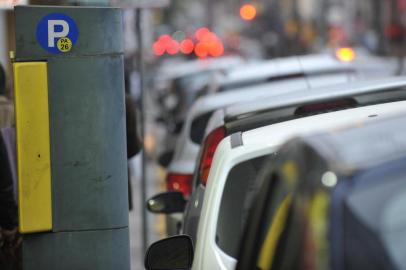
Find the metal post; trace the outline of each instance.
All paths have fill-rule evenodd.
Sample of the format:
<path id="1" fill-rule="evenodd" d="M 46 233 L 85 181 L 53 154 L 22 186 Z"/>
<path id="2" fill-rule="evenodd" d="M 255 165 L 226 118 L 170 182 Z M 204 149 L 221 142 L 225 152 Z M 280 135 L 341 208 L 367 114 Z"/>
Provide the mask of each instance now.
<path id="1" fill-rule="evenodd" d="M 140 108 L 141 114 L 141 138 L 143 149 L 141 153 L 142 164 L 141 181 L 141 198 L 142 228 L 142 258 L 146 251 L 148 243 L 148 225 L 147 214 L 146 210 L 145 203 L 147 199 L 146 195 L 147 191 L 146 185 L 147 177 L 146 164 L 145 141 L 145 130 L 146 126 L 145 111 L 146 99 L 144 75 L 143 43 L 142 18 L 142 9 L 137 7 L 136 12 L 136 20 L 137 42 L 138 46 L 137 57 L 137 61 L 140 80 L 141 104 Z"/>

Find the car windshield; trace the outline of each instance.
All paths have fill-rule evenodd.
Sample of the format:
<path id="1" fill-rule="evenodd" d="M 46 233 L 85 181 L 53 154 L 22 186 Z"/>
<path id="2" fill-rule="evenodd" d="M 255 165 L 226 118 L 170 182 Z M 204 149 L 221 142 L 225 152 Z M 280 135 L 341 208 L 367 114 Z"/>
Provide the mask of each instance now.
<path id="1" fill-rule="evenodd" d="M 175 109 L 175 114 L 180 115 L 186 115 L 187 111 L 192 105 L 194 101 L 198 98 L 199 91 L 206 85 L 212 76 L 212 72 L 208 71 L 204 71 L 202 72 L 196 73 L 178 78 L 173 81 L 172 86 L 171 92 L 176 95 L 177 99 L 179 99 L 177 105 Z"/>
<path id="2" fill-rule="evenodd" d="M 267 156 L 262 156 L 238 164 L 232 168 L 227 178 L 222 197 L 218 218 L 216 234 L 216 242 L 222 251 L 235 258 L 237 255 L 239 242 L 255 192 L 255 181 L 261 168 L 263 163 Z"/>
<path id="3" fill-rule="evenodd" d="M 182 77 L 179 78 L 174 81 L 175 86 L 179 92 L 186 92 L 188 91 L 195 92 L 198 90 L 200 90 L 203 85 L 208 83 L 213 73 L 212 71 L 201 71 L 203 72 L 194 73 L 194 74 Z"/>
<path id="4" fill-rule="evenodd" d="M 210 111 L 200 116 L 193 120 L 190 131 L 190 137 L 193 142 L 200 145 L 202 142 L 204 138 L 205 130 L 211 117 L 214 112 L 213 110 Z"/>

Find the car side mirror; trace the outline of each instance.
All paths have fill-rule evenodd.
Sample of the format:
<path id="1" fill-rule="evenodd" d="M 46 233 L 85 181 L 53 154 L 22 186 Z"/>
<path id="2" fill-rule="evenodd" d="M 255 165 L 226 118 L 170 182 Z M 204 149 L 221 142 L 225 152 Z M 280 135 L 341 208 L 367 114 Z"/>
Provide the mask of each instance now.
<path id="1" fill-rule="evenodd" d="M 193 246 L 192 241 L 190 237 L 186 235 L 178 235 L 173 237 L 172 237 L 161 240 L 154 243 L 148 248 L 145 258 L 145 268 L 148 270 L 168 270 L 172 269 L 181 270 L 187 270 L 191 269 L 192 264 L 193 260 Z"/>
<path id="2" fill-rule="evenodd" d="M 182 120 L 180 120 L 176 122 L 174 131 L 172 132 L 177 135 L 178 133 L 179 135 L 182 130 L 184 123 L 184 121 Z"/>
<path id="3" fill-rule="evenodd" d="M 160 214 L 164 214 L 181 213 L 185 210 L 186 201 L 183 196 L 182 192 L 173 191 L 169 192 L 161 193 L 154 196 L 147 201 L 147 208 L 149 212 Z"/>
<path id="4" fill-rule="evenodd" d="M 170 163 L 172 160 L 174 155 L 174 151 L 172 150 L 168 151 L 167 151 L 160 155 L 158 159 L 158 163 L 163 167 L 167 167 Z"/>
<path id="5" fill-rule="evenodd" d="M 155 122 L 162 124 L 166 122 L 165 118 L 161 116 L 155 118 Z"/>

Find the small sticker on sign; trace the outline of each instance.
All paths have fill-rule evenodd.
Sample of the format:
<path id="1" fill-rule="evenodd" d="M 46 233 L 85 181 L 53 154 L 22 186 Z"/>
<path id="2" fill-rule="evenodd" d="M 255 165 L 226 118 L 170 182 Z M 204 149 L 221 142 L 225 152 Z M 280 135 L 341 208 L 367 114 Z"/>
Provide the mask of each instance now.
<path id="1" fill-rule="evenodd" d="M 65 37 L 67 38 L 60 38 L 57 43 L 58 50 L 65 53 L 70 51 L 72 47 L 72 42 L 69 38 Z"/>
<path id="2" fill-rule="evenodd" d="M 70 52 L 75 45 L 78 39 L 78 30 L 75 21 L 70 17 L 64 14 L 60 13 L 52 13 L 47 15 L 41 19 L 37 26 L 37 30 L 36 34 L 37 40 L 41 47 L 51 53 L 56 54 L 66 53 Z"/>

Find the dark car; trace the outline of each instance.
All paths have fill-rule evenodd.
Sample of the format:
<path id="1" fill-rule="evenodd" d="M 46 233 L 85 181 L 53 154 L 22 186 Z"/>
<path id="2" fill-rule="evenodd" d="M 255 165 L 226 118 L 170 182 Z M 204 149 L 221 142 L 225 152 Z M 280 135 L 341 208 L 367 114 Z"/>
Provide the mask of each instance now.
<path id="1" fill-rule="evenodd" d="M 345 129 L 326 134 L 320 134 L 292 140 L 281 148 L 277 158 L 265 164 L 257 183 L 257 193 L 240 246 L 237 270 L 267 269 L 301 270 L 332 269 L 336 270 L 367 269 L 405 269 L 406 261 L 406 220 L 403 215 L 406 210 L 406 128 L 406 115 L 394 118 L 372 122 L 368 124 Z"/>

